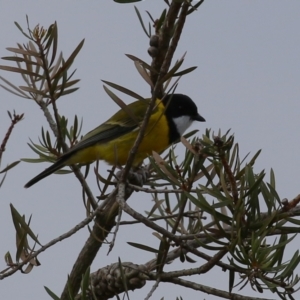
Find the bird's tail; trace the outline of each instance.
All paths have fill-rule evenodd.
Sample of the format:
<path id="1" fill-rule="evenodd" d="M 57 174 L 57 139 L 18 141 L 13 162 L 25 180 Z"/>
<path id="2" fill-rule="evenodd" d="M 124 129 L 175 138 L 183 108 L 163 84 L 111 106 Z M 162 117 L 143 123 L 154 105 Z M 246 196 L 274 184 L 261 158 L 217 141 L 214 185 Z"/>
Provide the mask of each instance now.
<path id="1" fill-rule="evenodd" d="M 50 175 L 61 168 L 65 165 L 65 158 L 64 160 L 62 156 L 61 158 L 52 165 L 36 176 L 28 182 L 26 183 L 24 187 L 27 188 L 31 187 L 33 185 L 44 178 Z"/>

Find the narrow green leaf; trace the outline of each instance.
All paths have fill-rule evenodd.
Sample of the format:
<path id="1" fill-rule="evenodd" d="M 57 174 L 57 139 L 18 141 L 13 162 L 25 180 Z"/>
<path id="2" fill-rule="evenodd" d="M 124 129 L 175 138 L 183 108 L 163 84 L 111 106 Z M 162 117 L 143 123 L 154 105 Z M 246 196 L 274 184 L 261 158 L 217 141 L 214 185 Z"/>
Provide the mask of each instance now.
<path id="1" fill-rule="evenodd" d="M 271 184 L 267 183 L 268 189 L 269 187 L 270 192 L 275 199 L 276 199 L 278 204 L 281 205 L 281 200 L 277 192 Z"/>
<path id="2" fill-rule="evenodd" d="M 179 181 L 178 180 L 178 175 L 175 170 L 172 170 L 168 165 L 162 158 L 159 154 L 153 151 L 152 154 L 152 156 L 156 163 L 156 166 L 160 168 L 162 171 L 164 175 L 163 178 L 171 182 L 177 186 L 179 186 L 181 185 Z"/>
<path id="3" fill-rule="evenodd" d="M 161 83 L 163 83 L 169 79 L 170 78 L 174 76 L 175 72 L 179 69 L 182 64 L 184 60 L 184 56 L 183 58 L 177 61 L 174 65 L 168 72 L 161 80 Z"/>
<path id="4" fill-rule="evenodd" d="M 197 261 L 192 259 L 192 258 L 185 254 L 186 261 L 190 263 L 197 263 Z"/>
<path id="5" fill-rule="evenodd" d="M 80 51 L 83 46 L 85 39 L 83 39 L 78 45 L 67 60 L 65 61 L 55 76 L 56 77 L 60 77 L 63 73 L 69 69 L 73 62 L 76 57 Z"/>
<path id="6" fill-rule="evenodd" d="M 19 262 L 21 257 L 23 254 L 24 249 L 26 249 L 28 244 L 27 237 L 27 233 L 25 232 L 23 232 L 23 234 L 18 242 L 16 256 L 16 261 Z"/>
<path id="7" fill-rule="evenodd" d="M 7 175 L 7 174 L 6 172 L 1 180 L 0 185 L 0 189 L 1 187 L 2 186 L 5 179 Z"/>
<path id="8" fill-rule="evenodd" d="M 106 92 L 110 97 L 122 110 L 128 114 L 128 115 L 136 124 L 138 127 L 140 124 L 140 123 L 138 119 L 134 114 L 130 108 L 115 94 L 109 89 L 104 85 L 103 86 L 103 87 Z"/>
<path id="9" fill-rule="evenodd" d="M 274 199 L 271 194 L 269 190 L 264 182 L 265 181 L 261 181 L 260 186 L 260 190 L 266 204 L 268 208 L 268 213 L 271 214 L 272 210 L 276 209 Z"/>
<path id="10" fill-rule="evenodd" d="M 17 62 L 15 61 L 24 62 L 24 58 L 16 56 L 9 56 L 7 57 L 2 57 L 1 59 L 10 61 L 14 61 Z"/>
<path id="11" fill-rule="evenodd" d="M 164 23 L 167 11 L 168 10 L 164 9 L 159 19 L 156 24 L 156 30 L 160 30 L 160 29 Z"/>
<path id="12" fill-rule="evenodd" d="M 65 69 L 64 72 L 62 72 L 58 71 L 59 75 L 59 76 L 56 74 L 54 79 L 52 83 L 52 85 L 50 91 L 50 95 L 55 94 L 55 99 L 57 99 L 60 97 L 64 90 L 67 80 L 67 69 Z M 60 79 L 63 82 L 60 84 L 60 88 L 58 88 L 58 83 Z M 64 66 L 64 61 L 63 64 Z"/>
<path id="13" fill-rule="evenodd" d="M 130 54 L 125 54 L 127 57 L 135 62 L 136 61 L 140 63 L 143 67 L 155 74 L 158 74 L 158 72 L 148 64 L 144 61 L 135 56 L 134 56 Z"/>
<path id="14" fill-rule="evenodd" d="M 90 278 L 90 267 L 88 267 L 85 273 L 82 277 L 81 284 L 81 300 L 87 300 L 89 299 L 87 295 L 87 292 L 89 288 Z"/>
<path id="15" fill-rule="evenodd" d="M 141 25 L 143 30 L 148 37 L 150 38 L 150 33 L 148 32 L 147 31 L 144 24 L 143 20 L 139 11 L 135 5 L 134 8 L 135 10 Z M 136 1 L 132 0 L 132 2 L 137 2 L 141 0 Z M 118 1 L 115 0 L 116 2 L 121 1 L 123 0 L 118 0 Z M 124 3 L 128 3 L 126 2 L 121 2 Z M 125 1 L 127 0 L 124 0 Z"/>
<path id="16" fill-rule="evenodd" d="M 73 291 L 73 287 L 71 285 L 70 278 L 68 274 L 67 286 L 68 288 L 68 298 L 69 296 L 68 300 L 75 300 L 74 294 Z"/>
<path id="17" fill-rule="evenodd" d="M 163 216 L 163 211 L 160 209 L 162 204 L 165 202 L 165 199 L 161 200 L 156 200 L 156 201 L 149 213 L 147 214 L 147 218 L 150 218 L 156 210 L 156 208 L 157 210 L 158 208 Z"/>
<path id="18" fill-rule="evenodd" d="M 48 97 L 47 94 L 44 93 L 44 91 L 36 89 L 37 88 L 33 88 L 26 86 L 20 86 L 20 90 L 21 89 L 24 91 L 38 95 L 40 95 L 44 98 L 47 98 Z"/>
<path id="19" fill-rule="evenodd" d="M 72 173 L 74 171 L 70 170 L 61 169 L 56 171 L 55 170 L 54 174 L 63 175 Z"/>
<path id="20" fill-rule="evenodd" d="M 198 130 L 193 130 L 183 135 L 184 138 L 187 139 L 191 137 L 197 133 L 198 132 L 200 131 Z"/>
<path id="21" fill-rule="evenodd" d="M 108 81 L 102 80 L 101 81 L 103 82 L 109 86 L 110 86 L 118 90 L 119 91 L 124 93 L 134 98 L 135 99 L 142 101 L 145 101 L 145 98 L 130 90 L 121 86 Z"/>
<path id="22" fill-rule="evenodd" d="M 194 182 L 198 181 L 200 179 L 205 176 L 204 172 L 202 170 L 201 172 L 197 172 L 199 173 L 194 177 Z M 208 175 L 208 172 L 212 171 L 214 166 L 215 165 L 211 164 L 206 167 L 204 167 L 207 172 Z"/>
<path id="23" fill-rule="evenodd" d="M 26 38 L 31 39 L 31 37 L 23 31 L 22 27 L 16 22 L 13 23 L 16 25 L 16 26 Z"/>
<path id="24" fill-rule="evenodd" d="M 51 80 L 53 80 L 56 76 L 59 69 L 64 60 L 63 59 L 62 52 L 60 52 L 60 53 L 55 64 L 51 69 Z"/>
<path id="25" fill-rule="evenodd" d="M 125 275 L 122 264 L 120 257 L 118 259 L 118 263 L 121 275 L 122 283 L 123 283 L 123 287 L 127 296 L 127 297 L 129 300 L 128 289 L 126 275 Z"/>
<path id="26" fill-rule="evenodd" d="M 9 265 L 13 264 L 13 262 L 10 252 L 9 251 L 7 252 L 6 253 L 4 257 L 6 264 Z M 3 274 L 1 270 L 0 274 Z"/>
<path id="27" fill-rule="evenodd" d="M 50 156 L 46 154 L 45 155 L 46 150 L 43 150 L 43 152 L 39 151 L 35 148 L 33 148 L 39 145 L 35 145 L 33 146 L 28 143 L 28 145 L 34 152 L 40 156 L 40 158 L 50 159 L 49 160 L 49 161 L 53 161 L 52 160 L 51 156 Z"/>
<path id="28" fill-rule="evenodd" d="M 159 250 L 157 256 L 156 265 L 156 269 L 158 273 L 162 272 L 164 265 L 164 260 L 165 256 L 169 249 L 169 245 L 165 237 L 163 236 L 160 243 Z"/>
<path id="29" fill-rule="evenodd" d="M 285 278 L 291 276 L 293 272 L 298 265 L 300 261 L 299 250 L 297 250 L 294 254 L 292 258 L 289 263 L 285 269 L 281 274 L 281 278 Z"/>
<path id="30" fill-rule="evenodd" d="M 29 163 L 37 163 L 46 162 L 50 162 L 44 158 L 30 159 L 24 158 L 19 160 L 21 160 L 21 161 Z"/>
<path id="31" fill-rule="evenodd" d="M 250 186 L 249 190 L 246 192 L 245 197 L 246 197 L 252 194 L 254 190 L 258 188 L 265 175 L 265 174 L 263 171 L 255 180 L 251 167 L 247 169 L 250 171 L 251 169 L 251 173 L 248 174 L 249 175 L 251 174 L 252 177 L 254 182 L 252 182 L 252 185 L 249 181 Z"/>
<path id="32" fill-rule="evenodd" d="M 261 150 L 258 150 L 256 153 L 247 165 L 248 167 L 248 165 L 253 166 L 257 158 L 261 152 Z M 247 167 L 243 168 L 236 176 L 236 179 L 239 180 L 245 173 L 245 168 Z M 241 162 L 241 164 L 243 163 L 246 158 L 249 154 L 249 152 Z"/>
<path id="33" fill-rule="evenodd" d="M 154 253 L 158 253 L 159 251 L 157 249 L 150 247 L 146 245 L 141 244 L 132 242 L 126 242 L 130 245 L 136 248 L 146 251 Z"/>
<path id="34" fill-rule="evenodd" d="M 146 11 L 146 12 L 148 15 L 150 19 L 154 24 L 155 22 L 155 21 L 153 17 L 152 16 L 149 11 Z"/>
<path id="35" fill-rule="evenodd" d="M 292 224 L 299 225 L 300 227 L 300 220 L 298 219 L 296 219 L 288 217 L 286 220 L 289 222 L 294 223 Z"/>
<path id="36" fill-rule="evenodd" d="M 19 54 L 21 54 L 27 56 L 33 56 L 39 58 L 40 58 L 40 54 L 36 51 L 32 51 L 27 49 L 23 49 L 23 48 L 19 43 L 18 46 L 19 44 L 19 48 L 14 48 L 10 47 L 6 48 L 6 50 Z"/>
<path id="37" fill-rule="evenodd" d="M 222 201 L 226 202 L 228 201 L 228 197 L 227 199 L 214 185 L 213 188 L 214 189 L 209 188 L 205 187 L 207 186 L 199 185 L 200 189 L 204 190 L 202 191 L 208 194 L 217 199 L 221 202 Z"/>
<path id="38" fill-rule="evenodd" d="M 134 64 L 138 72 L 145 81 L 149 84 L 151 88 L 154 88 L 154 86 L 151 79 L 149 74 L 147 72 L 145 68 L 137 61 L 135 61 Z"/>
<path id="39" fill-rule="evenodd" d="M 197 9 L 204 1 L 205 0 L 200 0 L 194 5 L 193 5 L 190 3 L 191 8 L 188 10 L 187 15 L 188 15 L 197 10 Z"/>
<path id="40" fill-rule="evenodd" d="M 34 241 L 40 245 L 41 245 L 36 236 L 32 231 L 28 225 L 24 220 L 24 219 L 18 212 L 14 207 L 12 204 L 10 204 L 11 212 L 13 219 L 14 223 L 17 222 L 21 225 L 22 228 Z"/>
<path id="41" fill-rule="evenodd" d="M 274 189 L 275 190 L 276 189 L 275 178 L 275 174 L 273 169 L 271 167 L 270 174 L 270 184 Z"/>
<path id="42" fill-rule="evenodd" d="M 222 169 L 221 169 L 219 174 L 220 178 L 220 180 L 223 192 L 224 193 L 226 198 L 229 199 L 231 199 L 232 198 L 227 188 L 229 182 L 226 182 L 224 173 Z M 233 202 L 233 199 L 232 200 Z"/>
<path id="43" fill-rule="evenodd" d="M 196 68 L 197 70 L 197 66 L 193 66 L 195 67 L 192 67 L 185 69 L 184 70 L 173 74 L 173 78 L 174 77 L 182 76 L 191 72 L 195 70 Z"/>
<path id="44" fill-rule="evenodd" d="M 282 265 L 282 261 L 284 253 L 285 247 L 289 242 L 287 238 L 289 236 L 286 234 L 281 234 L 277 249 L 274 254 L 272 261 L 272 265 L 274 265 L 276 262 L 278 266 Z"/>
<path id="45" fill-rule="evenodd" d="M 20 161 L 16 161 L 10 164 L 5 168 L 1 171 L 0 170 L 0 174 L 6 172 L 20 163 Z"/>
<path id="46" fill-rule="evenodd" d="M 57 52 L 58 40 L 58 31 L 57 24 L 56 22 L 52 25 L 51 32 L 51 38 L 48 42 L 46 48 L 50 47 L 51 42 L 52 44 L 52 54 L 50 62 L 49 67 L 51 67 L 56 57 Z"/>
<path id="47" fill-rule="evenodd" d="M 210 251 L 218 251 L 223 250 L 225 249 L 223 248 L 228 246 L 228 243 L 225 242 L 225 243 L 217 239 L 212 238 L 212 235 L 211 235 L 206 232 L 205 232 L 207 235 L 205 243 L 204 241 L 203 243 L 201 239 L 195 238 L 195 239 L 200 246 Z M 207 245 L 210 243 L 215 243 L 220 245 L 222 246 L 213 246 Z"/>
<path id="48" fill-rule="evenodd" d="M 75 79 L 77 80 L 68 81 L 64 84 L 64 88 L 68 88 L 76 84 L 81 80 L 79 79 Z M 57 89 L 62 89 L 63 85 L 57 85 Z"/>
<path id="49" fill-rule="evenodd" d="M 59 93 L 59 97 L 62 96 L 67 95 L 73 93 L 79 89 L 79 87 L 75 88 L 69 89 L 65 89 L 62 93 Z"/>
<path id="50" fill-rule="evenodd" d="M 73 129 L 73 137 L 71 138 L 75 139 L 77 135 L 78 129 L 78 119 L 76 114 L 74 118 Z"/>
<path id="51" fill-rule="evenodd" d="M 38 74 L 33 72 L 27 71 L 29 70 L 22 69 L 15 67 L 1 65 L 0 68 L 0 69 L 11 72 L 15 72 L 20 74 L 27 75 L 40 78 L 40 79 L 43 78 L 43 75 Z"/>
<path id="52" fill-rule="evenodd" d="M 59 297 L 48 288 L 49 287 L 44 286 L 45 289 L 49 296 L 54 300 L 61 300 L 60 297 Z"/>

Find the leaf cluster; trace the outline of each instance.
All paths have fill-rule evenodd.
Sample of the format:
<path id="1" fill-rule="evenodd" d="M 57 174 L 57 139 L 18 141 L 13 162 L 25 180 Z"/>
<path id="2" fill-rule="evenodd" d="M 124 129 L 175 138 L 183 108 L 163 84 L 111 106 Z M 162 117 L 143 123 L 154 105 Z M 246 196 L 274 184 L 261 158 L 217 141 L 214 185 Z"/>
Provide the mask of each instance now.
<path id="1" fill-rule="evenodd" d="M 141 274 L 150 280 L 170 282 L 185 285 L 192 284 L 193 288 L 201 290 L 201 286 L 194 282 L 182 281 L 181 276 L 203 274 L 214 268 L 221 268 L 229 273 L 229 294 L 236 287 L 242 288 L 247 284 L 260 293 L 267 288 L 283 299 L 292 298 L 300 278 L 294 272 L 300 261 L 299 251 L 296 251 L 290 261 L 283 260 L 286 247 L 292 240 L 299 231 L 299 220 L 295 218 L 300 212 L 297 207 L 300 196 L 289 202 L 282 202 L 276 191 L 275 175 L 271 169 L 269 182 L 265 180 L 265 171 L 256 172 L 255 166 L 260 150 L 250 159 L 240 157 L 238 145 L 229 131 L 224 134 L 213 135 L 209 129 L 200 137 L 195 137 L 191 140 L 186 140 L 197 132 L 193 132 L 180 139 L 186 149 L 183 158 L 176 157 L 175 146 L 163 158 L 158 152 L 149 157 L 150 163 L 147 170 L 147 185 L 142 187 L 126 180 L 122 181 L 130 191 L 129 196 L 135 190 L 151 195 L 154 202 L 153 207 L 142 215 L 133 210 L 124 202 L 124 210 L 134 218 L 136 223 L 141 223 L 153 229 L 159 245 L 143 245 L 133 241 L 128 244 L 145 252 L 155 253 L 155 258 L 147 263 Z M 33 100 L 41 107 L 55 136 L 55 141 L 51 137 L 51 133 L 42 128 L 39 143 L 30 142 L 29 146 L 39 157 L 34 159 L 22 159 L 27 162 L 52 162 L 80 139 L 81 125 L 76 115 L 70 127 L 66 118 L 58 114 L 57 100 L 61 97 L 76 91 L 79 79 L 73 79 L 74 72 L 68 73 L 83 44 L 83 39 L 68 58 L 64 59 L 62 53 L 58 53 L 58 28 L 55 22 L 47 30 L 37 25 L 32 31 L 27 18 L 28 34 L 16 23 L 17 27 L 28 40 L 27 44 L 6 48 L 15 55 L 2 58 L 15 63 L 16 67 L 1 65 L 0 69 L 21 75 L 25 85 L 17 86 L 1 77 L 3 88 L 20 97 Z M 185 58 L 185 54 L 172 65 L 171 61 L 179 39 L 186 16 L 196 10 L 203 1 L 193 6 L 190 1 L 165 1 L 169 9 L 164 10 L 156 21 L 148 12 L 151 22 L 148 31 L 137 8 L 136 12 L 142 28 L 150 40 L 152 35 L 151 25 L 154 25 L 155 33 L 158 37 L 157 50 L 151 65 L 134 55 L 126 54 L 132 60 L 137 71 L 150 87 L 154 97 L 174 92 L 181 76 L 193 71 L 196 67 L 192 67 L 180 70 Z M 113 226 L 119 208 L 113 193 L 109 196 L 104 194 L 109 185 L 117 185 L 119 178 L 111 172 L 106 179 L 95 171 L 98 181 L 101 199 L 105 200 L 96 204 L 91 212 L 89 205 L 86 205 L 88 218 L 98 211 L 109 213 L 101 215 L 101 220 L 96 220 L 89 239 L 93 241 L 93 257 L 88 253 L 91 262 Z M 39 263 L 37 259 L 32 257 L 36 244 L 40 245 L 36 235 L 30 227 L 30 222 L 11 205 L 11 213 L 16 232 L 17 253 L 15 263 L 9 251 L 6 256 L 6 261 L 9 267 L 1 272 L 5 274 L 10 269 L 21 269 L 25 262 L 29 264 L 24 272 L 28 272 Z M 87 292 L 93 290 L 93 283 L 98 274 L 90 274 L 89 264 L 83 266 L 80 276 L 73 270 L 66 285 L 62 298 L 75 299 L 77 292 L 81 286 L 82 299 L 87 299 Z M 146 99 L 129 89 L 112 82 L 103 81 L 105 90 L 112 100 L 131 116 L 134 121 L 135 117 L 123 101 L 110 88 L 141 101 Z M 118 268 L 108 268 L 113 274 L 120 276 L 114 281 L 116 289 L 111 293 L 130 290 L 126 266 L 119 259 Z M 182 263 L 198 263 L 197 267 L 170 272 L 166 272 L 166 265 L 179 258 Z M 83 179 L 84 193 L 82 198 L 94 199 Z M 46 288 L 49 295 L 54 299 L 60 299 L 53 292 Z M 54 120 L 48 109 L 49 104 L 53 107 Z M 34 247 L 29 246 L 28 237 L 33 241 Z M 101 238 L 94 233 L 101 230 Z M 200 259 L 206 262 L 199 266 Z M 59 173 L 70 173 L 61 169 Z M 129 224 L 121 221 L 120 226 Z M 104 183 L 104 189 L 100 188 L 101 183 Z M 127 3 L 133 1 L 121 1 Z"/>
<path id="2" fill-rule="evenodd" d="M 159 277 L 167 260 L 171 244 L 179 245 L 184 249 L 180 257 L 181 261 L 194 262 L 187 254 L 192 249 L 187 249 L 184 240 L 196 239 L 196 248 L 200 247 L 212 252 L 226 251 L 229 265 L 221 265 L 230 272 L 229 281 L 230 292 L 236 286 L 243 288 L 248 282 L 256 290 L 261 292 L 265 289 L 271 290 L 284 300 L 287 296 L 293 299 L 292 294 L 298 289 L 294 288 L 300 280 L 294 272 L 300 261 L 299 251 L 297 250 L 290 261 L 284 261 L 283 257 L 286 246 L 294 239 L 295 235 L 288 237 L 288 233 L 299 233 L 299 221 L 291 215 L 298 216 L 299 212 L 293 212 L 293 207 L 289 206 L 288 212 L 283 205 L 276 191 L 274 171 L 270 171 L 270 182 L 264 182 L 265 171 L 254 173 L 255 162 L 261 152 L 259 151 L 248 161 L 239 157 L 239 146 L 228 132 L 223 135 L 213 136 L 208 129 L 201 139 L 195 138 L 190 142 L 183 140 L 186 150 L 184 159 L 179 162 L 172 148 L 165 160 L 156 153 L 150 159 L 153 172 L 149 185 L 151 189 L 143 191 L 152 193 L 154 202 L 153 208 L 146 213 L 147 217 L 156 220 L 164 220 L 166 229 L 176 235 L 170 238 L 158 233 L 154 234 L 160 241 L 160 246 L 156 249 L 147 245 L 133 243 L 129 244 L 145 251 L 157 253 L 156 268 L 157 273 L 154 277 Z M 236 280 L 237 274 L 241 280 Z M 263 208 L 268 210 L 262 213 Z M 280 237 L 274 239 L 276 235 Z"/>
<path id="3" fill-rule="evenodd" d="M 73 86 L 78 83 L 79 79 L 71 80 L 75 71 L 68 75 L 68 71 L 83 45 L 84 40 L 80 43 L 66 61 L 61 53 L 58 54 L 58 29 L 56 23 L 50 25 L 48 29 L 43 28 L 38 25 L 32 30 L 28 29 L 29 33 L 25 33 L 19 24 L 15 22 L 16 25 L 25 37 L 29 40 L 27 44 L 23 44 L 18 43 L 16 47 L 8 47 L 7 50 L 13 53 L 13 56 L 2 57 L 3 60 L 14 62 L 18 66 L 14 67 L 6 65 L 1 65 L 0 69 L 20 74 L 26 86 L 16 86 L 2 77 L 0 78 L 6 85 L 0 85 L 6 90 L 20 97 L 34 100 L 41 106 L 41 100 L 45 101 L 46 107 L 50 103 L 57 100 L 61 96 L 69 94 L 79 89 Z M 27 24 L 29 29 L 29 22 L 27 17 Z"/>

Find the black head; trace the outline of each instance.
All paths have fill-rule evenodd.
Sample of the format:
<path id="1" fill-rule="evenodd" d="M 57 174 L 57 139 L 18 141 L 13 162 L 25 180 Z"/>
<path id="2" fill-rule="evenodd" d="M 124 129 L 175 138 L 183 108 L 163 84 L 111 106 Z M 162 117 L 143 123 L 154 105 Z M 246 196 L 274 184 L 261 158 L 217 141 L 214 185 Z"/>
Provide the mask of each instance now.
<path id="1" fill-rule="evenodd" d="M 167 95 L 163 100 L 164 105 L 167 107 L 165 113 L 167 117 L 169 123 L 170 131 L 170 143 L 172 143 L 179 139 L 180 137 L 185 131 L 193 122 L 193 121 L 197 121 L 204 122 L 205 120 L 199 113 L 196 105 L 191 98 L 185 95 L 181 94 L 175 94 L 171 95 Z"/>
<path id="2" fill-rule="evenodd" d="M 196 105 L 191 98 L 185 95 L 181 94 L 174 94 L 172 95 L 168 95 L 164 98 L 163 102 L 166 107 L 167 105 L 166 113 L 169 117 L 174 118 L 183 117 L 181 116 L 186 116 L 190 117 L 191 121 L 197 121 L 204 122 L 205 120 L 198 112 L 197 106 Z"/>

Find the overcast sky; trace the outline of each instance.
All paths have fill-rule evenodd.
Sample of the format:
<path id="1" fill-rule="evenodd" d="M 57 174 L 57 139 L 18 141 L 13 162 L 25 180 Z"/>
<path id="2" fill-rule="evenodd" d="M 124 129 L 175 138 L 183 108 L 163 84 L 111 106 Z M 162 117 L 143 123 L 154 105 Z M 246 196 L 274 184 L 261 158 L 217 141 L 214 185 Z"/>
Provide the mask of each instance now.
<path id="1" fill-rule="evenodd" d="M 242 156 L 249 152 L 253 155 L 259 149 L 263 150 L 254 169 L 258 173 L 264 168 L 268 174 L 273 167 L 277 181 L 277 190 L 281 198 L 291 199 L 299 194 L 299 176 L 300 162 L 298 156 L 300 146 L 299 131 L 300 62 L 299 58 L 300 48 L 300 0 L 281 1 L 277 0 L 251 1 L 233 0 L 229 1 L 215 0 L 205 2 L 198 11 L 188 18 L 175 58 L 179 58 L 187 51 L 184 67 L 198 66 L 197 70 L 182 79 L 177 91 L 188 95 L 196 102 L 200 113 L 208 121 L 192 127 L 200 129 L 200 134 L 207 128 L 225 133 L 230 128 L 240 146 Z M 132 5 L 122 5 L 109 1 L 2 1 L 0 8 L 1 29 L 0 34 L 0 57 L 11 54 L 4 48 L 15 46 L 17 42 L 26 41 L 14 24 L 15 20 L 26 30 L 26 13 L 32 28 L 38 23 L 46 28 L 57 20 L 59 32 L 59 48 L 66 58 L 84 37 L 86 42 L 73 67 L 77 69 L 75 78 L 80 78 L 79 91 L 58 101 L 59 111 L 72 121 L 75 114 L 84 120 L 82 133 L 89 131 L 105 120 L 118 109 L 105 93 L 100 80 L 105 79 L 127 87 L 146 97 L 150 96 L 148 86 L 137 73 L 132 63 L 124 54 L 129 53 L 151 62 L 147 52 L 148 40 L 141 28 Z M 9 172 L 0 192 L 0 258 L 8 251 L 15 253 L 15 233 L 8 204 L 13 203 L 17 210 L 28 217 L 33 214 L 31 225 L 43 244 L 65 232 L 82 220 L 85 216 L 79 183 L 73 175 L 64 176 L 52 175 L 26 191 L 23 187 L 26 182 L 45 168 L 47 164 L 32 164 L 22 163 Z M 18 273 L 0 282 L 1 299 L 50 299 L 42 286 L 47 286 L 59 295 L 75 260 L 88 234 L 86 227 L 72 237 L 54 246 L 38 257 L 42 265 L 27 275 Z M 17 113 L 25 113 L 25 120 L 16 126 L 3 157 L 1 168 L 6 164 L 24 157 L 36 157 L 27 145 L 30 139 L 37 143 L 42 125 L 49 129 L 43 114 L 34 102 L 19 98 L 0 89 L 0 138 L 4 137 L 9 121 L 6 111 L 15 109 Z M 150 232 L 139 235 L 136 227 L 121 228 L 114 251 L 107 257 L 107 246 L 102 249 L 92 267 L 92 272 L 119 259 L 143 264 L 154 257 L 149 254 L 141 257 L 125 242 L 134 241 L 157 247 L 158 241 Z M 180 295 L 185 299 L 218 299 L 212 296 L 169 285 L 163 285 L 154 294 L 153 299 L 174 299 Z M 228 289 L 228 277 L 219 270 L 198 279 L 203 284 Z M 164 1 L 147 1 L 136 4 L 146 20 L 146 9 L 156 18 L 165 6 Z M 139 192 L 128 203 L 140 212 L 152 206 L 150 197 L 142 197 Z M 146 287 L 131 294 L 131 299 L 138 300 L 143 299 L 151 288 L 151 282 Z M 22 84 L 17 75 L 0 71 L 0 75 L 16 83 Z M 276 299 L 272 294 L 257 295 L 250 289 L 244 289 L 241 293 Z M 299 247 L 299 237 L 288 252 L 291 256 Z M 94 179 L 90 178 L 91 187 L 97 191 Z M 0 270 L 5 268 L 4 258 L 0 263 Z M 123 96 L 124 101 L 129 102 L 133 100 Z M 103 166 L 104 176 L 107 168 Z"/>

